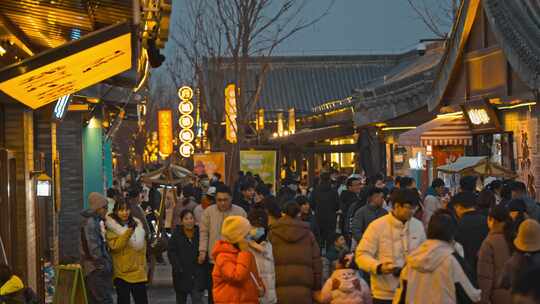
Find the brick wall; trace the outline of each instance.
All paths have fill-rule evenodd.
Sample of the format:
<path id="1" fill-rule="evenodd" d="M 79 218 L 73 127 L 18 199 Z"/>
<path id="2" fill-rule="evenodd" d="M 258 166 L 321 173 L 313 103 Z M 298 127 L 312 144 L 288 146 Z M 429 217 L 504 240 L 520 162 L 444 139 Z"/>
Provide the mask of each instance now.
<path id="1" fill-rule="evenodd" d="M 59 240 L 60 262 L 67 258 L 79 258 L 79 240 L 80 222 L 81 218 L 80 213 L 83 208 L 83 180 L 82 157 L 82 123 L 81 114 L 77 112 L 69 112 L 64 120 L 56 127 L 57 139 L 57 148 L 59 153 L 60 165 L 61 199 L 61 207 L 59 215 Z"/>

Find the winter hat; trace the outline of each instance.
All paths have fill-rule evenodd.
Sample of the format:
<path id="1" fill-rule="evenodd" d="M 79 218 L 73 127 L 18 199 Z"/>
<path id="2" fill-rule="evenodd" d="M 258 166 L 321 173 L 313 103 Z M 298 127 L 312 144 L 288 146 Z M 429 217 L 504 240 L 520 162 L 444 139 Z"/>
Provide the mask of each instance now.
<path id="1" fill-rule="evenodd" d="M 249 232 L 252 228 L 249 221 L 245 218 L 241 216 L 228 216 L 224 221 L 222 227 L 221 233 L 224 240 L 230 243 L 234 244 L 240 242 Z"/>
<path id="2" fill-rule="evenodd" d="M 97 211 L 98 209 L 107 207 L 108 203 L 107 198 L 101 194 L 96 192 L 91 192 L 89 195 L 88 199 L 89 205 L 91 210 Z"/>
<path id="3" fill-rule="evenodd" d="M 507 207 L 510 212 L 516 211 L 519 212 L 526 212 L 527 210 L 527 208 L 525 202 L 521 199 L 514 199 L 509 202 Z"/>
<path id="4" fill-rule="evenodd" d="M 206 195 L 212 197 L 214 197 L 216 194 L 216 187 L 214 186 L 210 186 L 207 191 Z"/>
<path id="5" fill-rule="evenodd" d="M 531 219 L 527 219 L 519 226 L 518 233 L 514 243 L 517 249 L 523 252 L 535 252 L 540 251 L 540 224 L 535 220 Z"/>

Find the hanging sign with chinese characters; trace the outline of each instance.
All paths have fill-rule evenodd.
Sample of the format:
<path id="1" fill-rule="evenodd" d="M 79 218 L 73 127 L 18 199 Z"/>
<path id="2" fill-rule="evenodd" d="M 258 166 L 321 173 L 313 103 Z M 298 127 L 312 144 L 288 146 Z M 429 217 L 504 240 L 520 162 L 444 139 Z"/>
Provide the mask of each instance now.
<path id="1" fill-rule="evenodd" d="M 237 117 L 236 92 L 236 88 L 235 84 L 228 84 L 225 89 L 225 108 L 226 118 L 225 116 L 226 124 L 226 140 L 232 143 L 237 143 L 237 123 L 236 119 Z"/>
<path id="2" fill-rule="evenodd" d="M 29 107 L 35 109 L 79 91 L 130 69 L 132 64 L 131 31 L 129 24 L 124 23 L 108 27 L 86 36 L 79 40 L 71 42 L 33 57 L 18 64 L 9 66 L 0 71 L 0 89 L 12 98 Z"/>
<path id="3" fill-rule="evenodd" d="M 158 132 L 159 148 L 159 152 L 162 156 L 166 157 L 173 153 L 173 139 L 172 116 L 172 110 L 159 110 L 158 113 Z"/>
<path id="4" fill-rule="evenodd" d="M 496 132 L 500 131 L 500 123 L 497 114 L 493 108 L 488 102 L 484 100 L 480 100 L 466 103 L 462 105 L 463 112 L 468 122 L 470 128 L 473 133 L 485 133 Z"/>
<path id="5" fill-rule="evenodd" d="M 194 152 L 194 147 L 192 143 L 195 137 L 195 135 L 192 129 L 194 122 L 192 115 L 191 115 L 194 109 L 194 106 L 192 102 L 193 95 L 193 91 L 191 87 L 187 86 L 182 86 L 178 91 L 178 95 L 180 99 L 180 102 L 178 106 L 178 110 L 181 115 L 178 122 L 181 128 L 179 134 L 179 138 L 181 142 L 179 152 L 182 157 L 190 157 Z"/>

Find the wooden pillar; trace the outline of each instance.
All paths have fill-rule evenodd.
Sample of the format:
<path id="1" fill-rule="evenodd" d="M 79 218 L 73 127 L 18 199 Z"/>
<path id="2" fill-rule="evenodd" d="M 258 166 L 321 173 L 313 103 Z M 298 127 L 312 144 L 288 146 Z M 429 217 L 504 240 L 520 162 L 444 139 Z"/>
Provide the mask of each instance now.
<path id="1" fill-rule="evenodd" d="M 14 260 L 12 266 L 16 274 L 21 276 L 22 278 L 31 288 L 36 289 L 37 285 L 36 261 L 35 206 L 35 184 L 30 172 L 34 171 L 34 148 L 33 115 L 32 111 L 20 105 L 5 105 L 5 145 L 7 149 L 13 151 L 16 160 L 15 165 L 16 174 L 15 191 L 15 196 L 16 202 L 15 206 L 16 221 L 15 234 L 17 238 Z"/>
<path id="2" fill-rule="evenodd" d="M 308 155 L 308 175 L 309 185 L 312 186 L 313 186 L 315 175 L 315 165 L 316 167 L 315 158 L 315 154 L 312 152 L 311 151 Z"/>

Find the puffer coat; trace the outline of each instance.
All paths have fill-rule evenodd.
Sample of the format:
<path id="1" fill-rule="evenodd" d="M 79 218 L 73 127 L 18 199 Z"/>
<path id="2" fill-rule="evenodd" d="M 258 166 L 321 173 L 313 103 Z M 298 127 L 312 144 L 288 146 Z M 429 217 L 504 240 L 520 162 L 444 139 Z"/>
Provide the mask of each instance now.
<path id="1" fill-rule="evenodd" d="M 272 244 L 274 256 L 276 273 L 276 290 L 279 303 L 309 304 L 313 303 L 312 296 L 312 292 L 321 289 L 322 281 L 322 263 L 319 247 L 310 229 L 309 224 L 287 216 L 283 216 L 272 227 L 270 232 L 269 239 Z"/>

